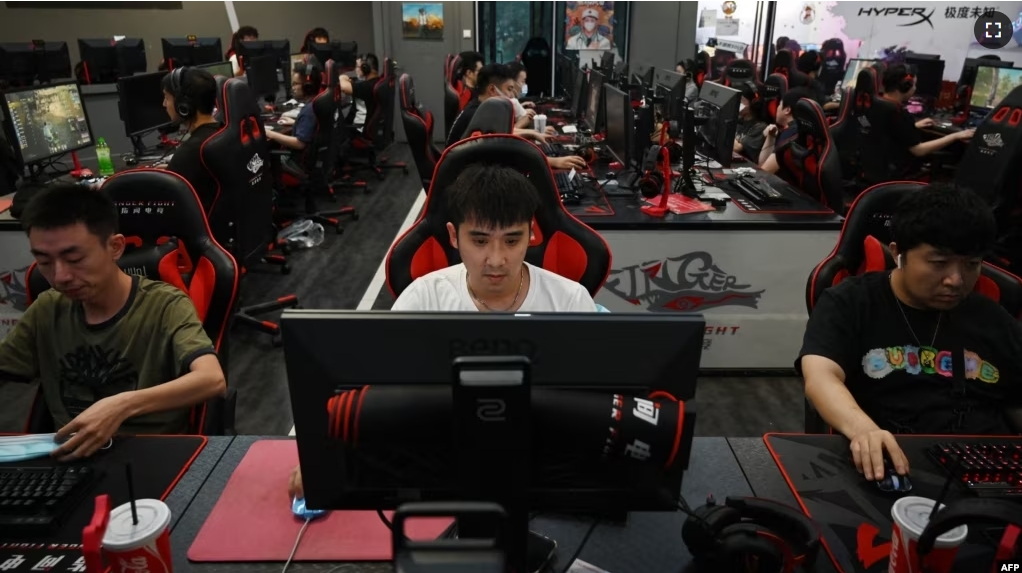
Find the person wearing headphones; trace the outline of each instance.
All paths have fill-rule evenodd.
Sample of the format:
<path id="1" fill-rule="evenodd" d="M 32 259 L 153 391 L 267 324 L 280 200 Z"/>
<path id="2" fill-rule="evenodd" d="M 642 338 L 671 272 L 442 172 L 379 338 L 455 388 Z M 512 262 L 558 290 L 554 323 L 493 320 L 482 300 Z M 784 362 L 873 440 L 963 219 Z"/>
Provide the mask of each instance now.
<path id="1" fill-rule="evenodd" d="M 485 59 L 481 53 L 473 51 L 468 51 L 459 54 L 461 62 L 458 72 L 458 77 L 466 89 L 475 91 L 479 72 L 483 67 Z"/>
<path id="2" fill-rule="evenodd" d="M 996 243 L 996 223 L 992 208 L 976 193 L 946 185 L 930 185 L 909 191 L 894 210 L 890 223 L 891 243 L 886 245 L 896 264 L 895 270 L 854 275 L 823 291 L 808 320 L 801 350 L 794 366 L 805 379 L 805 396 L 829 426 L 849 439 L 854 463 L 867 480 L 883 479 L 884 457 L 888 456 L 898 474 L 907 475 L 910 466 L 894 435 L 899 434 L 1011 435 L 1022 431 L 1022 325 L 996 301 L 973 290 L 982 273 L 983 259 Z"/>
<path id="3" fill-rule="evenodd" d="M 806 87 L 811 96 L 811 98 L 822 106 L 824 110 L 836 109 L 841 105 L 836 102 L 829 102 L 824 85 L 818 79 L 819 72 L 823 63 L 822 58 L 817 50 L 809 50 L 799 56 L 796 62 L 796 68 L 809 77 L 809 82 Z"/>
<path id="4" fill-rule="evenodd" d="M 759 163 L 759 157 L 763 147 L 767 125 L 760 117 L 761 101 L 755 85 L 750 82 L 743 82 L 739 87 L 742 94 L 740 104 L 734 146 L 733 150 L 754 163 Z"/>
<path id="5" fill-rule="evenodd" d="M 346 74 L 340 75 L 340 86 L 342 92 L 354 98 L 357 111 L 360 101 L 364 107 L 364 113 L 356 112 L 353 122 L 354 127 L 361 132 L 366 121 L 375 113 L 376 105 L 374 90 L 379 74 L 379 59 L 375 54 L 367 53 L 362 57 L 358 67 L 361 74 L 361 79 L 354 81 Z"/>
<path id="6" fill-rule="evenodd" d="M 467 130 L 475 114 L 482 102 L 490 98 L 499 97 L 510 99 L 514 97 L 514 80 L 506 65 L 500 64 L 491 64 L 482 68 L 478 74 L 478 94 L 461 112 L 452 126 L 447 143 L 447 147 L 467 137 Z M 587 166 L 583 158 L 575 156 L 547 158 L 549 165 L 554 169 L 583 169 Z M 523 129 L 515 127 L 513 132 L 515 135 L 542 143 L 546 141 L 547 133 L 540 133 L 532 129 Z M 549 130 L 553 129 L 548 125 Z"/>
<path id="7" fill-rule="evenodd" d="M 801 99 L 810 97 L 809 92 L 802 88 L 796 88 L 785 93 L 777 108 L 774 119 L 775 123 L 768 125 L 763 132 L 764 139 L 758 162 L 762 170 L 772 174 L 776 173 L 780 169 L 775 148 L 781 147 L 797 136 L 797 129 L 793 119 L 793 107 Z"/>
<path id="8" fill-rule="evenodd" d="M 217 194 L 218 184 L 203 164 L 201 158 L 201 147 L 209 137 L 218 132 L 221 126 L 213 116 L 217 96 L 216 80 L 207 70 L 182 66 L 163 77 L 162 86 L 164 98 L 163 105 L 172 121 L 184 127 L 187 133 L 175 150 L 166 169 L 182 176 L 192 185 L 202 204 L 204 211 L 208 213 Z"/>
<path id="9" fill-rule="evenodd" d="M 935 125 L 931 117 L 916 121 L 903 108 L 915 93 L 917 80 L 905 64 L 898 64 L 888 67 L 882 78 L 884 94 L 880 97 L 898 107 L 897 119 L 882 133 L 877 133 L 874 141 L 865 142 L 861 159 L 866 184 L 874 184 L 907 176 L 915 169 L 917 159 L 944 148 L 955 142 L 972 139 L 975 129 L 968 129 L 923 142 L 919 130 Z"/>
<path id="10" fill-rule="evenodd" d="M 292 91 L 301 98 L 304 103 L 297 117 L 294 121 L 291 135 L 286 135 L 274 130 L 267 130 L 265 136 L 288 150 L 301 151 L 314 142 L 316 133 L 317 123 L 312 101 L 322 90 L 323 82 L 323 70 L 313 57 L 308 63 L 296 66 L 292 74 Z"/>
<path id="11" fill-rule="evenodd" d="M 239 27 L 237 31 L 232 35 L 231 46 L 226 55 L 227 59 L 231 62 L 233 71 L 236 78 L 244 75 L 244 71 L 238 58 L 237 52 L 241 42 L 246 41 L 254 41 L 259 39 L 259 32 L 255 27 L 246 25 Z"/>

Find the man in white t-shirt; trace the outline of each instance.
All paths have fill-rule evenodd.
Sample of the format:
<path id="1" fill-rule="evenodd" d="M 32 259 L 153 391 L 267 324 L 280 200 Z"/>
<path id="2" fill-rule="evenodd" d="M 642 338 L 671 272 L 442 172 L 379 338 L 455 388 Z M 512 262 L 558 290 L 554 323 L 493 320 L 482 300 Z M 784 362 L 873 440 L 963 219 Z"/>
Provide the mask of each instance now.
<path id="1" fill-rule="evenodd" d="M 531 231 L 531 222 L 539 204 L 538 192 L 525 176 L 510 167 L 476 164 L 466 168 L 448 190 L 449 221 L 447 225 L 451 243 L 458 250 L 463 262 L 419 277 L 400 294 L 391 311 L 430 312 L 482 311 L 490 312 L 597 312 L 596 305 L 587 290 L 576 282 L 525 262 Z M 303 496 L 300 467 L 295 467 L 290 476 L 288 488 L 290 496 Z"/>

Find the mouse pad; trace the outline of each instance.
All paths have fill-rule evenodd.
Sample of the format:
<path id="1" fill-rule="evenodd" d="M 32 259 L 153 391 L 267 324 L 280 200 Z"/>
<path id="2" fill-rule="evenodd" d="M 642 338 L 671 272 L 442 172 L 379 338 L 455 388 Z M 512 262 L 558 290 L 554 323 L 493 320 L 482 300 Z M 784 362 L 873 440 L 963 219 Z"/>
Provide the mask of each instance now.
<path id="1" fill-rule="evenodd" d="M 292 440 L 263 440 L 254 443 L 234 471 L 219 499 L 188 551 L 189 560 L 197 562 L 283 562 L 287 560 L 304 521 L 294 517 L 286 489 L 290 471 L 298 462 L 296 442 Z M 303 536 L 294 557 L 294 561 L 387 561 L 392 557 L 391 533 L 375 511 L 334 511 L 311 522 Z M 437 538 L 451 523 L 450 519 L 418 519 L 407 523 L 406 530 L 410 538 L 420 540 Z"/>
<path id="2" fill-rule="evenodd" d="M 826 550 L 837 569 L 844 573 L 879 573 L 888 571 L 892 520 L 891 508 L 900 495 L 882 493 L 873 482 L 865 480 L 854 467 L 847 438 L 837 435 L 766 434 L 763 440 L 804 512 L 820 526 Z M 1018 443 L 1018 439 L 919 436 L 898 435 L 897 439 L 909 461 L 913 490 L 909 495 L 937 499 L 948 475 L 926 455 L 926 449 L 936 443 L 949 441 Z M 989 570 L 1003 527 L 970 526 L 968 541 L 959 550 L 953 571 L 978 571 Z M 955 484 L 949 491 L 946 502 L 973 495 Z"/>
<path id="3" fill-rule="evenodd" d="M 138 436 L 118 437 L 109 450 L 101 451 L 90 458 L 88 464 L 97 471 L 98 478 L 56 531 L 43 537 L 32 536 L 22 538 L 0 537 L 0 571 L 84 571 L 81 544 L 82 529 L 89 523 L 93 514 L 95 495 L 109 494 L 113 508 L 129 501 L 125 464 L 131 462 L 135 494 L 137 498 L 166 499 L 175 486 L 207 443 L 207 438 L 200 436 Z M 6 465 L 24 467 L 49 467 L 58 463 L 48 458 L 0 464 L 0 472 Z"/>

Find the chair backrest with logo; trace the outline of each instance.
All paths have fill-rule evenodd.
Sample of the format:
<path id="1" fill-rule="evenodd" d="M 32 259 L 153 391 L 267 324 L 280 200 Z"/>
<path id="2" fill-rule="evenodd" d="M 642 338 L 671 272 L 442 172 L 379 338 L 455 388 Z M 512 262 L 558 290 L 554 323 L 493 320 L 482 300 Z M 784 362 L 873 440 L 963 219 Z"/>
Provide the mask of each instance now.
<path id="1" fill-rule="evenodd" d="M 788 84 L 787 77 L 783 75 L 774 73 L 768 76 L 763 85 L 764 113 L 768 122 L 774 122 L 778 108 L 781 104 L 784 96 L 788 90 Z"/>
<path id="2" fill-rule="evenodd" d="M 434 122 L 432 113 L 424 108 L 416 97 L 414 82 L 411 76 L 406 73 L 401 75 L 398 83 L 401 114 L 404 129 L 417 169 L 425 187 L 428 187 L 441 152 L 433 142 L 433 128 Z"/>
<path id="3" fill-rule="evenodd" d="M 723 85 L 732 87 L 740 85 L 743 83 L 748 82 L 758 85 L 759 81 L 755 64 L 748 60 L 740 59 L 730 61 L 724 71 Z"/>
<path id="4" fill-rule="evenodd" d="M 373 148 L 379 151 L 388 147 L 393 141 L 394 101 L 396 88 L 395 65 L 390 58 L 385 58 L 380 77 L 376 81 L 373 87 L 373 96 L 376 104 L 372 116 L 367 117 L 362 132 L 362 136 L 372 141 Z"/>
<path id="5" fill-rule="evenodd" d="M 823 61 L 823 65 L 818 78 L 824 86 L 826 94 L 833 93 L 838 82 L 842 80 L 844 75 L 847 59 L 847 54 L 842 40 L 838 38 L 832 38 L 827 40 L 822 44 L 820 53 Z"/>
<path id="6" fill-rule="evenodd" d="M 811 197 L 838 213 L 843 214 L 851 200 L 843 198 L 840 174 L 840 162 L 832 141 L 825 116 L 818 103 L 809 99 L 803 98 L 796 103 L 792 112 L 798 135 L 784 146 L 777 145 L 778 162 L 781 167 L 780 175 Z"/>

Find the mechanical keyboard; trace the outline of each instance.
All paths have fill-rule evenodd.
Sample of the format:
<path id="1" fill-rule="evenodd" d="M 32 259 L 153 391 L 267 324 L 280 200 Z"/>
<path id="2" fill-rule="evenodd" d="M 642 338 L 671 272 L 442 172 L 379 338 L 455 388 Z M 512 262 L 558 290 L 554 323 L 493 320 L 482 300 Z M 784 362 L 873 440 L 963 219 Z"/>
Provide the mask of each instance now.
<path id="1" fill-rule="evenodd" d="M 551 144 L 549 143 L 539 144 L 540 148 L 547 157 L 562 157 L 571 155 L 563 145 L 555 143 Z"/>
<path id="2" fill-rule="evenodd" d="M 569 181 L 568 172 L 560 171 L 554 172 L 554 177 L 562 202 L 566 204 L 578 204 L 581 200 L 581 186 L 578 174 Z"/>
<path id="3" fill-rule="evenodd" d="M 788 203 L 789 201 L 783 194 L 772 187 L 754 177 L 734 177 L 729 180 L 733 188 L 737 190 L 748 199 L 754 203 L 759 204 L 779 204 Z"/>
<path id="4" fill-rule="evenodd" d="M 53 467 L 0 467 L 0 537 L 16 536 L 48 530 L 58 525 L 65 515 L 76 508 L 78 504 L 98 477 L 96 470 L 87 466 L 57 466 Z"/>
<path id="5" fill-rule="evenodd" d="M 980 497 L 990 497 L 1022 499 L 1022 443 L 971 443 L 946 442 L 935 444 L 928 449 L 927 453 L 933 460 L 971 492 Z"/>

